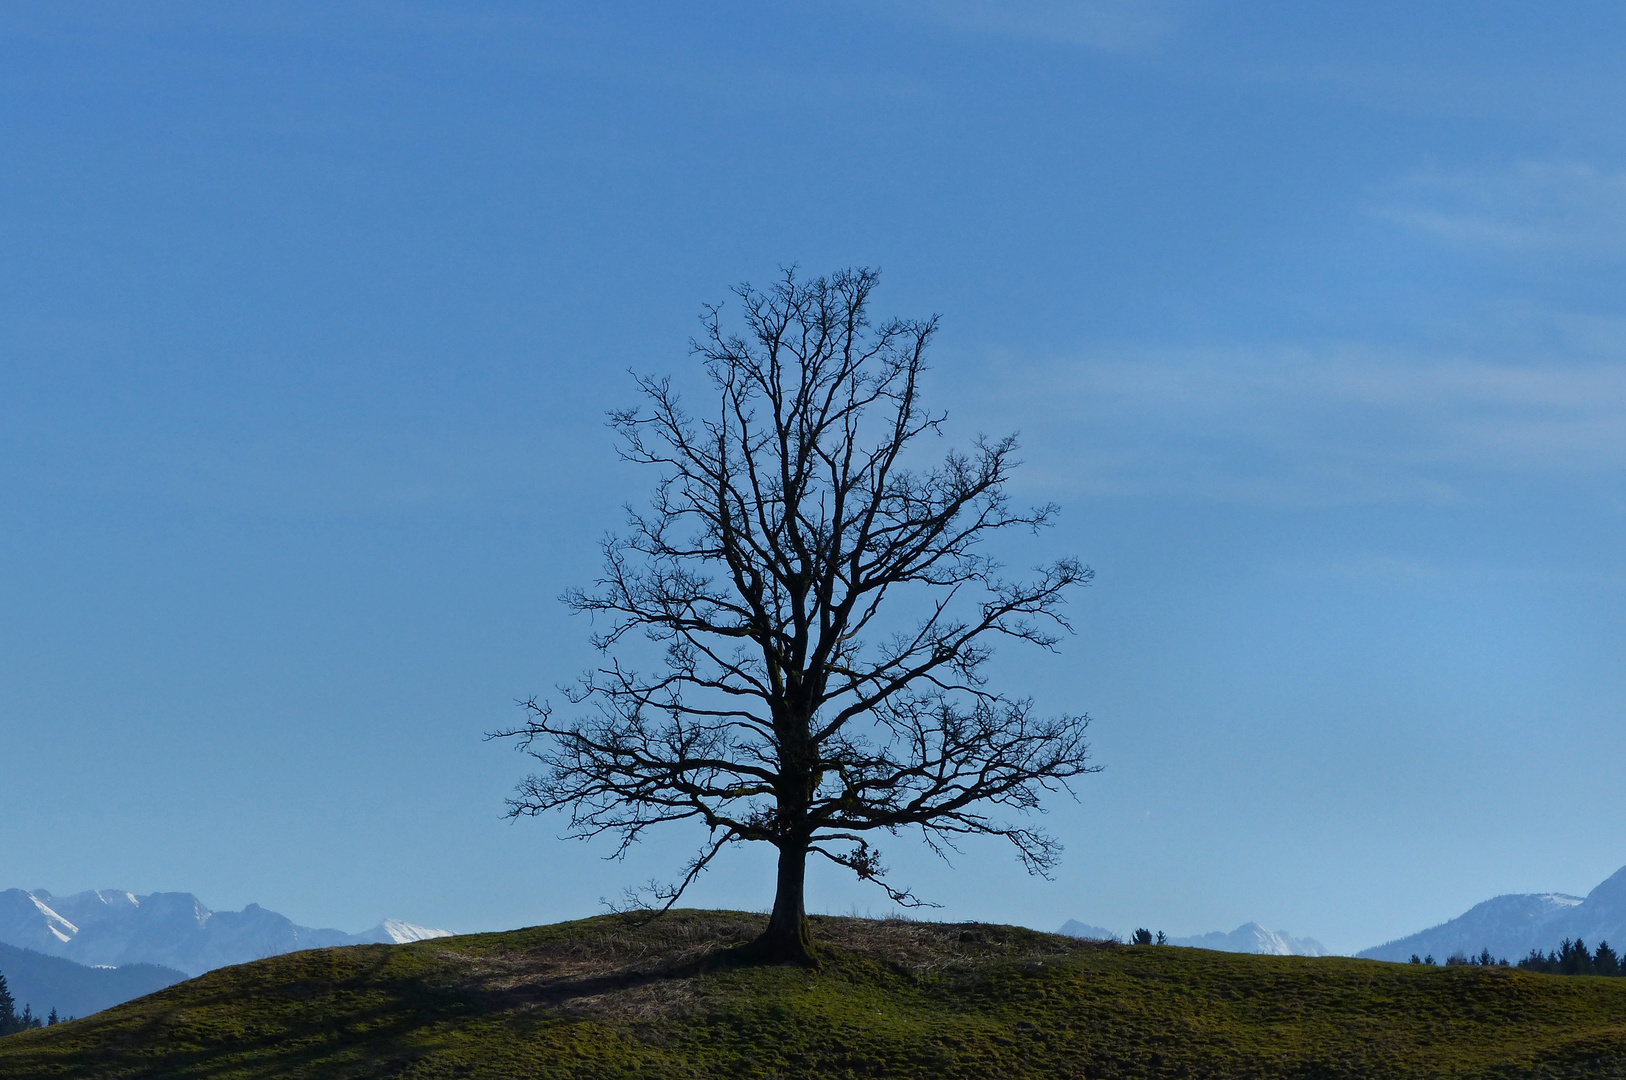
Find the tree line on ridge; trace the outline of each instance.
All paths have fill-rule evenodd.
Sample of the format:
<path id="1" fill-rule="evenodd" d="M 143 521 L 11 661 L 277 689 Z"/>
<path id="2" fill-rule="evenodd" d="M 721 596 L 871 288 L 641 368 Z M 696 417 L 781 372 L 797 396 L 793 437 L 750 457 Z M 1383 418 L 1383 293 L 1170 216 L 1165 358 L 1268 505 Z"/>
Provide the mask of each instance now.
<path id="1" fill-rule="evenodd" d="M 1544 953 L 1537 948 L 1513 965 L 1505 958 L 1495 959 L 1487 948 L 1475 957 L 1458 952 L 1444 960 L 1447 966 L 1469 965 L 1511 967 L 1549 974 L 1566 975 L 1593 975 L 1611 977 L 1626 976 L 1626 961 L 1605 941 L 1600 941 L 1595 950 L 1590 950 L 1582 939 L 1564 938 L 1557 950 Z M 1421 957 L 1414 953 L 1408 961 L 1412 964 L 1433 965 L 1437 962 L 1431 953 Z"/>

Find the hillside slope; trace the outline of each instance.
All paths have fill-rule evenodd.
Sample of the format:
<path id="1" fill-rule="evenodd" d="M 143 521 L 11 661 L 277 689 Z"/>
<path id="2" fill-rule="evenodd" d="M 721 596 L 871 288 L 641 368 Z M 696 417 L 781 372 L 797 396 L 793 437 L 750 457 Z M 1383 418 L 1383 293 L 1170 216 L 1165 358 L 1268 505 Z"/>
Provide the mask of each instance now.
<path id="1" fill-rule="evenodd" d="M 182 981 L 186 976 L 181 972 L 153 965 L 139 964 L 116 968 L 92 968 L 61 958 L 0 944 L 0 973 L 5 976 L 19 1012 L 26 1004 L 41 1018 L 54 1008 L 61 1016 L 85 1016 Z"/>
<path id="2" fill-rule="evenodd" d="M 506 933 L 295 953 L 214 972 L 78 1022 L 0 1039 L 0 1077 L 120 1078 L 621 1077 L 1290 1077 L 1626 1077 L 1626 979 L 1563 978 L 1497 968 L 1431 968 L 1348 959 L 1244 955 L 1178 948 L 1100 944 L 1008 927 L 815 918 L 827 961 L 821 971 L 731 966 L 717 948 L 749 940 L 761 916 L 685 910 L 642 927 L 619 915 Z"/>

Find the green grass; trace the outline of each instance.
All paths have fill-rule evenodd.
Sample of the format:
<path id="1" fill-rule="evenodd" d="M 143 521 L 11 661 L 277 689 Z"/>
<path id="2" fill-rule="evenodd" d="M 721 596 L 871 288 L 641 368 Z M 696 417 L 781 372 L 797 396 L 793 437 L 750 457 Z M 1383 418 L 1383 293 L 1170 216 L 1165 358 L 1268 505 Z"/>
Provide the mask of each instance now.
<path id="1" fill-rule="evenodd" d="M 1069 1077 L 1626 1077 L 1626 979 L 1566 978 L 1498 968 L 1435 968 L 1338 958 L 1260 957 L 1170 947 L 1091 944 L 1012 927 L 816 918 L 825 964 L 820 970 L 734 966 L 725 950 L 755 935 L 761 916 L 680 910 L 644 926 L 622 916 L 395 946 L 361 946 L 293 954 L 217 971 L 78 1022 L 0 1039 L 0 1077 L 125 1078 L 567 1077 L 571 1078 L 790 1077 L 1054 1078 Z"/>

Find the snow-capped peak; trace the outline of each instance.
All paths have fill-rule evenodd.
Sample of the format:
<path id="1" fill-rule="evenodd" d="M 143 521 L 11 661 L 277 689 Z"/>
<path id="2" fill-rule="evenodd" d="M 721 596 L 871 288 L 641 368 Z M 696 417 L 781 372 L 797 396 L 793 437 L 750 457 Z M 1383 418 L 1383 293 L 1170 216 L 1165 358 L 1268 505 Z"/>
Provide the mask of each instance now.
<path id="1" fill-rule="evenodd" d="M 389 941 L 397 944 L 452 936 L 451 932 L 443 929 L 429 928 L 394 919 L 386 919 L 373 931 Z"/>
<path id="2" fill-rule="evenodd" d="M 397 944 L 450 936 L 450 932 L 391 918 L 360 934 L 298 925 L 280 914 L 250 903 L 240 911 L 213 912 L 189 893 L 155 893 L 138 896 L 125 890 L 92 890 L 59 898 L 45 890 L 0 889 L 0 942 L 91 965 L 157 964 L 194 975 L 216 968 L 296 950 L 362 944 Z"/>

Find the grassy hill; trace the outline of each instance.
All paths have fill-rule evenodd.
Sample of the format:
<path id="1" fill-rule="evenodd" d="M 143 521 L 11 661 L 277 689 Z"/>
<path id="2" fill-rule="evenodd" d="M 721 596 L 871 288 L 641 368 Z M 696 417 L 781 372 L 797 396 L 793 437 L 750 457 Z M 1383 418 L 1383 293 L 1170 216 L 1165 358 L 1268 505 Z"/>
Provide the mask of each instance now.
<path id="1" fill-rule="evenodd" d="M 0 1078 L 169 1078 L 810 1077 L 1056 1078 L 1061 1077 L 1626 1077 L 1626 979 L 1563 978 L 1497 968 L 1429 968 L 1341 958 L 1264 957 L 1169 947 L 1092 944 L 1011 927 L 816 918 L 826 962 L 821 971 L 733 966 L 723 950 L 752 937 L 763 919 L 739 913 L 681 911 L 644 926 L 622 916 L 395 946 L 359 946 L 291 954 L 214 972 L 77 1022 L 0 1040 Z"/>

